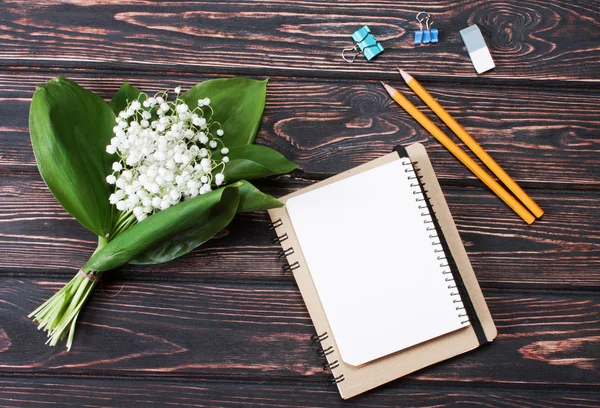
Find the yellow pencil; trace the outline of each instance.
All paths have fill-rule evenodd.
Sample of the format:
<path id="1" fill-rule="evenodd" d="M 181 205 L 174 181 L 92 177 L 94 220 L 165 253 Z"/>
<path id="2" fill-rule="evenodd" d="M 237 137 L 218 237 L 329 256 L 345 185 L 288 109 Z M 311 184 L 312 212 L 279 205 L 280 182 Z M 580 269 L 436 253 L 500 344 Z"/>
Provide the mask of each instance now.
<path id="1" fill-rule="evenodd" d="M 447 149 L 470 170 L 526 222 L 530 225 L 536 218 L 518 201 L 511 195 L 497 182 L 480 166 L 470 157 L 440 129 L 420 111 L 405 97 L 397 90 L 385 83 L 381 82 L 390 96 L 429 132 Z"/>
<path id="2" fill-rule="evenodd" d="M 494 160 L 473 138 L 423 87 L 420 83 L 409 74 L 398 68 L 405 82 L 430 108 L 469 148 L 506 186 L 536 217 L 540 217 L 545 213 L 520 187 Z"/>

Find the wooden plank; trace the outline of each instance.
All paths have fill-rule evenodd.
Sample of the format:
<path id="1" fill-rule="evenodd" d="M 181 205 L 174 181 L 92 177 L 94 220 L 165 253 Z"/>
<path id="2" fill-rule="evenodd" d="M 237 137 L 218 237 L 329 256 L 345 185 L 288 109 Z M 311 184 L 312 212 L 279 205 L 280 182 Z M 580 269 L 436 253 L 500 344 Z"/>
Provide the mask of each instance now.
<path id="1" fill-rule="evenodd" d="M 275 379 L 327 381 L 329 377 L 320 367 L 322 363 L 309 339 L 314 330 L 298 290 L 293 285 L 251 286 L 189 283 L 129 282 L 119 291 L 125 281 L 115 281 L 94 293 L 81 316 L 74 347 L 71 352 L 44 346 L 44 336 L 25 315 L 61 286 L 61 282 L 54 280 L 1 278 L 0 283 L 0 312 L 3 317 L 0 326 L 0 373 L 25 374 L 62 374 L 208 377 L 264 380 Z M 512 291 L 486 291 L 487 300 L 500 334 L 494 343 L 407 377 L 412 382 L 425 384 L 442 381 L 465 384 L 528 384 L 584 387 L 597 390 L 600 383 L 597 349 L 600 345 L 600 300 L 596 293 L 547 294 Z"/>
<path id="2" fill-rule="evenodd" d="M 347 4 L 316 1 L 297 3 L 273 0 L 262 2 L 219 2 L 205 1 L 147 4 L 132 0 L 118 1 L 57 2 L 12 0 L 0 3 L 0 64 L 7 66 L 95 67 L 107 69 L 132 69 L 146 71 L 161 69 L 193 72 L 250 73 L 262 75 L 304 75 L 328 77 L 383 78 L 397 65 L 425 75 L 477 78 L 458 31 L 474 23 L 479 24 L 498 67 L 485 77 L 498 79 L 575 80 L 597 83 L 600 79 L 596 66 L 600 59 L 600 50 L 597 46 L 600 11 L 593 0 L 575 2 L 558 0 L 536 3 L 509 0 L 502 2 L 429 2 L 427 6 L 440 32 L 440 43 L 429 46 L 414 46 L 412 33 L 419 26 L 414 17 L 424 6 L 416 4 L 407 5 L 390 0 Z M 364 24 L 368 24 L 387 50 L 374 63 L 359 62 L 350 65 L 341 59 L 341 50 L 352 45 L 349 35 Z"/>
<path id="3" fill-rule="evenodd" d="M 37 174 L 28 135 L 27 115 L 34 84 L 64 73 L 108 99 L 124 79 L 151 92 L 181 84 L 185 88 L 215 75 L 296 76 L 310 79 L 276 77 L 270 81 L 264 121 L 257 141 L 276 149 L 301 165 L 292 175 L 258 183 L 270 194 L 282 195 L 388 152 L 397 143 L 425 142 L 501 335 L 493 344 L 401 379 L 349 402 L 356 406 L 597 406 L 600 399 L 598 349 L 600 341 L 599 210 L 600 178 L 598 135 L 599 32 L 600 10 L 593 1 L 427 3 L 441 33 L 441 42 L 434 46 L 412 46 L 413 17 L 422 7 L 385 0 L 347 4 L 316 1 L 214 2 L 205 1 L 146 4 L 135 0 L 66 2 L 8 0 L 0 3 L 0 233 L 0 403 L 0 407 L 81 406 L 343 406 L 308 338 L 314 331 L 291 275 L 282 273 L 264 213 L 241 215 L 222 233 L 194 253 L 165 265 L 123 268 L 103 278 L 82 315 L 73 352 L 43 346 L 44 337 L 25 316 L 64 283 L 94 250 L 94 238 L 59 207 Z M 397 64 L 418 75 L 420 80 L 548 212 L 532 226 L 526 226 L 390 100 L 375 79 L 385 79 L 404 89 L 394 69 Z M 387 49 L 375 62 L 347 64 L 338 57 L 353 30 L 368 23 Z M 481 26 L 498 68 L 482 77 L 475 74 L 457 30 L 473 23 Z"/>
<path id="4" fill-rule="evenodd" d="M 545 288 L 600 288 L 600 277 L 597 272 L 600 267 L 600 220 L 597 216 L 600 198 L 598 193 L 562 192 L 551 190 L 534 190 L 532 195 L 547 212 L 542 218 L 529 227 L 495 196 L 483 188 L 445 187 L 444 192 L 482 287 Z M 52 276 L 68 279 L 88 260 L 96 245 L 95 238 L 66 213 L 55 200 L 38 175 L 27 172 L 0 178 L 0 274 L 16 276 Z M 292 282 L 292 276 L 281 272 L 283 261 L 275 256 L 280 247 L 271 243 L 274 233 L 267 230 L 268 216 L 263 212 L 240 215 L 218 236 L 190 254 L 166 264 L 151 266 L 125 266 L 115 274 L 136 280 L 163 280 L 226 281 L 231 279 L 249 281 Z M 276 180 L 259 182 L 257 185 L 275 196 L 281 196 L 308 185 L 307 181 L 283 177 Z"/>
<path id="5" fill-rule="evenodd" d="M 392 101 L 378 82 L 360 82 L 334 83 L 276 79 L 269 83 L 265 114 L 257 142 L 274 148 L 300 165 L 296 173 L 306 178 L 321 179 L 388 153 L 395 145 L 421 142 L 427 147 L 437 173 L 443 183 L 457 185 L 483 185 L 472 174 Z M 600 189 L 600 168 L 597 164 L 600 147 L 598 140 L 600 109 L 597 92 L 587 92 L 550 89 L 526 89 L 506 87 L 473 87 L 467 90 L 453 85 L 430 84 L 425 78 L 424 83 L 432 93 L 481 144 L 524 188 L 535 187 L 582 189 Z M 36 84 L 50 79 L 54 74 L 14 74 L 0 73 L 0 83 L 4 96 L 0 100 L 0 169 L 10 167 L 34 169 L 35 163 L 29 139 L 27 119 L 30 99 Z M 180 84 L 187 89 L 202 80 L 192 75 L 176 77 L 106 77 L 99 81 L 97 77 L 78 73 L 70 76 L 84 86 L 110 99 L 125 78 L 150 93 Z M 406 94 L 421 108 L 425 105 L 407 90 Z M 436 115 L 424 110 L 431 118 Z M 397 80 L 397 87 L 405 89 Z"/>
<path id="6" fill-rule="evenodd" d="M 342 401 L 334 387 L 323 384 L 252 382 L 179 381 L 64 377 L 60 378 L 13 378 L 0 378 L 0 407 L 13 408 L 37 407 L 41 405 L 67 407 L 79 406 L 145 408 L 152 406 L 205 407 L 237 407 L 241 405 L 279 408 L 284 407 L 386 407 L 399 406 L 444 407 L 489 406 L 500 408 L 579 407 L 595 408 L 600 395 L 597 391 L 587 392 L 571 390 L 475 388 L 462 385 L 458 388 L 439 386 L 425 388 L 407 386 L 407 381 L 397 381 L 347 401 Z"/>

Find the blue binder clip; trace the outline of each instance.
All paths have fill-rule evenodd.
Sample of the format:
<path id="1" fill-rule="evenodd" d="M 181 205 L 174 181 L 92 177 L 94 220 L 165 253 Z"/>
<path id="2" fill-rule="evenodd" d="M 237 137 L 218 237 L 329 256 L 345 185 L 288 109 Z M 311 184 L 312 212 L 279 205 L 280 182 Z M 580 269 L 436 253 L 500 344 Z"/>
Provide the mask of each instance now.
<path id="1" fill-rule="evenodd" d="M 420 29 L 415 31 L 414 44 L 421 44 L 438 43 L 438 29 L 432 29 L 433 21 L 429 13 L 425 12 L 418 13 L 416 18 L 420 25 Z M 421 14 L 425 14 L 425 18 L 420 18 Z M 425 30 L 423 30 L 423 21 L 425 21 Z"/>
<path id="2" fill-rule="evenodd" d="M 358 55 L 363 54 L 368 61 L 369 61 L 384 51 L 384 49 L 371 32 L 370 28 L 366 25 L 352 34 L 352 38 L 356 44 L 351 48 L 347 48 L 342 51 L 342 58 L 347 62 L 352 63 Z M 351 60 L 346 57 L 344 53 L 348 51 L 355 51 L 355 54 L 353 55 Z"/>

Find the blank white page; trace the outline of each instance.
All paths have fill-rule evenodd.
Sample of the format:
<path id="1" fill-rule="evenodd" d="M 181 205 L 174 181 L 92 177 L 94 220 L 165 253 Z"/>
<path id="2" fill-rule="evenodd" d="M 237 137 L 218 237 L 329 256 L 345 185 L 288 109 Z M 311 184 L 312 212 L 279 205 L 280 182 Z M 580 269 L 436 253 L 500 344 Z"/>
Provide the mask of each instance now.
<path id="1" fill-rule="evenodd" d="M 460 296 L 450 294 L 458 289 L 450 289 L 445 279 L 453 275 L 444 273 L 434 249 L 441 249 L 429 235 L 436 232 L 426 230 L 425 220 L 431 220 L 430 215 L 423 216 L 415 199 L 422 195 L 412 193 L 419 188 L 412 187 L 404 162 L 409 159 L 399 159 L 287 200 L 286 207 L 342 358 L 346 363 L 357 366 L 461 328 L 461 318 L 453 300 L 460 301 Z"/>

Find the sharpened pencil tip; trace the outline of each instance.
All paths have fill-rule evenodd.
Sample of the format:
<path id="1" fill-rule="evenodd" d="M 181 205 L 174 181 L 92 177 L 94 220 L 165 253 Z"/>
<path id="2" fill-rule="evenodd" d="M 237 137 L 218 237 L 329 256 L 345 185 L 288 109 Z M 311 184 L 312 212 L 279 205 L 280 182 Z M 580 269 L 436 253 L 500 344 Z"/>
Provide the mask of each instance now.
<path id="1" fill-rule="evenodd" d="M 397 67 L 398 70 L 405 82 L 411 81 L 410 80 L 414 78 L 409 74 L 403 70 Z"/>
<path id="2" fill-rule="evenodd" d="M 380 82 L 389 94 L 392 95 L 394 88 L 393 88 L 387 84 L 382 81 L 380 81 Z"/>

